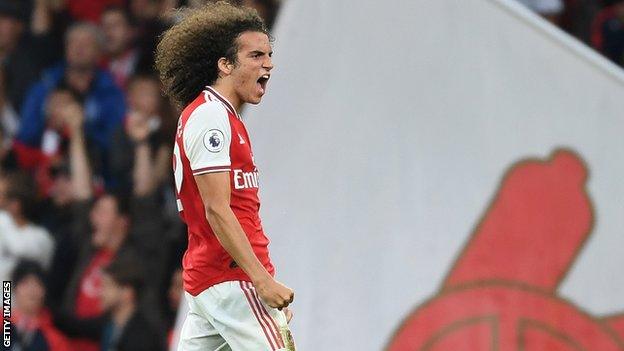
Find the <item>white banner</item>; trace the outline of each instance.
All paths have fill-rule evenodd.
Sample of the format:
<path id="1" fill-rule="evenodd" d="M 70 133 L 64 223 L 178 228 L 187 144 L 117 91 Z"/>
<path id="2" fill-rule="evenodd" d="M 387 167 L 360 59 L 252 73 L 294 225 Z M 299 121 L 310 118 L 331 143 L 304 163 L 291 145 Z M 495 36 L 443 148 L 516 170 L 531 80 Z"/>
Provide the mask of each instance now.
<path id="1" fill-rule="evenodd" d="M 299 350 L 342 350 L 421 349 L 450 350 L 466 328 L 490 343 L 500 342 L 500 350 L 512 350 L 514 342 L 534 345 L 533 349 L 580 347 L 597 350 L 624 349 L 624 331 L 617 331 L 618 312 L 624 311 L 624 156 L 624 77 L 618 69 L 514 2 L 498 0 L 356 0 L 289 0 L 284 4 L 275 35 L 275 70 L 262 105 L 245 110 L 261 178 L 262 213 L 279 279 L 296 290 L 292 329 Z M 506 335 L 504 311 L 521 311 L 528 304 L 534 309 L 560 308 L 559 320 L 570 314 L 581 319 L 570 327 L 541 316 L 514 316 L 517 335 Z M 425 330 L 417 326 L 436 312 L 425 310 L 438 302 L 475 306 L 476 310 L 442 321 L 438 314 Z M 481 286 L 491 278 L 498 285 L 449 303 L 459 287 Z M 481 252 L 471 251 L 470 234 L 479 238 Z M 543 190 L 544 203 L 523 195 Z M 484 350 L 472 336 L 466 350 Z M 404 323 L 414 323 L 423 335 L 412 334 Z M 482 229 L 494 217 L 505 223 Z M 472 252 L 472 266 L 461 260 Z M 553 340 L 541 341 L 539 332 Z M 507 261 L 502 253 L 513 253 Z"/>

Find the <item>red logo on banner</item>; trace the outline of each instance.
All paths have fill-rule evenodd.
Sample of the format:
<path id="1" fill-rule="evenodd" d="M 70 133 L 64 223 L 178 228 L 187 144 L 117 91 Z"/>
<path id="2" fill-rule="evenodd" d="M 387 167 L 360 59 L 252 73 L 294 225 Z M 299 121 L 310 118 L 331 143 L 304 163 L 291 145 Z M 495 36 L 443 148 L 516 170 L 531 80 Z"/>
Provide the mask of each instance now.
<path id="1" fill-rule="evenodd" d="M 393 351 L 482 351 L 491 350 L 505 351 L 624 350 L 624 315 L 600 318 L 590 315 L 557 294 L 557 288 L 567 273 L 591 232 L 593 224 L 592 206 L 585 189 L 587 170 L 580 158 L 570 151 L 559 150 L 547 161 L 529 160 L 516 163 L 504 178 L 497 194 L 469 241 L 452 268 L 438 294 L 412 312 L 396 332 L 386 350 Z"/>

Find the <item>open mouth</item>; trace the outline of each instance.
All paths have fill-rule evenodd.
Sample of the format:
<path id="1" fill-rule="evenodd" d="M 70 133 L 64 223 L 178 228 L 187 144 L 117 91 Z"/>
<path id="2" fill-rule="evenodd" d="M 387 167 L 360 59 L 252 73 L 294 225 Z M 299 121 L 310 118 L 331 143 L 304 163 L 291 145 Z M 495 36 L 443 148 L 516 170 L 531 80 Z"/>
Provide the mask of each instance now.
<path id="1" fill-rule="evenodd" d="M 268 74 L 264 74 L 266 75 L 261 76 L 257 81 L 263 94 L 266 90 L 267 82 L 269 81 L 270 77 L 270 75 Z"/>

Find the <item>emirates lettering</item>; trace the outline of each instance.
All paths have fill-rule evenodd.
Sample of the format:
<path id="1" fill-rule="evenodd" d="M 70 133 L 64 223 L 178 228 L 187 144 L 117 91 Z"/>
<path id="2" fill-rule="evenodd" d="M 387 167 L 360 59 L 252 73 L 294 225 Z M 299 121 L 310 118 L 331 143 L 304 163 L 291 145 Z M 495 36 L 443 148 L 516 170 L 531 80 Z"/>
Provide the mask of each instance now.
<path id="1" fill-rule="evenodd" d="M 234 170 L 234 185 L 235 189 L 259 188 L 258 171 L 250 172 L 244 172 L 239 169 Z"/>

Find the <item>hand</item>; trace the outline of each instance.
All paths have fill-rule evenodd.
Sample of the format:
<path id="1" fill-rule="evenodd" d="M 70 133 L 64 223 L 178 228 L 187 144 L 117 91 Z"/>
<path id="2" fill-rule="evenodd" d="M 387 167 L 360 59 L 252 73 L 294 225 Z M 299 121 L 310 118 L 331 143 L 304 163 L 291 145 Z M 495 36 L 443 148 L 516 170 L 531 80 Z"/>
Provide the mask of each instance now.
<path id="1" fill-rule="evenodd" d="M 271 277 L 263 281 L 253 283 L 260 298 L 268 305 L 273 308 L 277 308 L 280 310 L 287 307 L 294 300 L 294 294 L 293 290 L 280 283 Z"/>
<path id="2" fill-rule="evenodd" d="M 287 320 L 287 324 L 288 322 L 289 324 L 292 319 L 294 314 L 293 315 L 293 311 L 286 307 L 284 309 L 283 307 L 283 312 L 284 312 Z"/>
<path id="3" fill-rule="evenodd" d="M 81 105 L 75 102 L 70 102 L 60 108 L 60 114 L 64 123 L 68 126 L 70 130 L 72 135 L 81 131 L 84 120 L 84 114 Z"/>
<path id="4" fill-rule="evenodd" d="M 146 140 L 150 133 L 149 117 L 148 119 L 145 115 L 139 113 L 133 112 L 128 117 L 126 125 L 126 131 L 131 140 L 136 143 L 141 142 Z"/>

